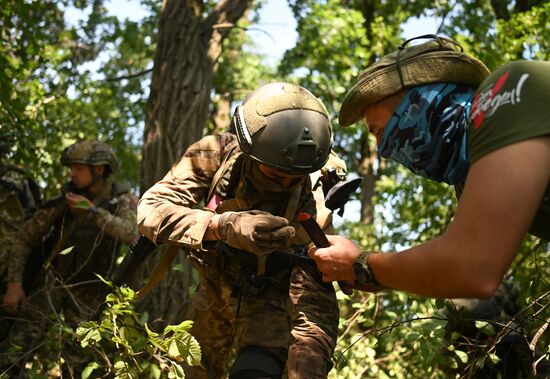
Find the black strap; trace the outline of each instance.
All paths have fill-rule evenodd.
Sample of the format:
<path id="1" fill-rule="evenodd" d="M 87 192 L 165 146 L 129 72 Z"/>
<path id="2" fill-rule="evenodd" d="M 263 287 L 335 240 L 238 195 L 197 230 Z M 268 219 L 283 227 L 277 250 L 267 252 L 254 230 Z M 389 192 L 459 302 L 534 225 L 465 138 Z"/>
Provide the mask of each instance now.
<path id="1" fill-rule="evenodd" d="M 446 42 L 452 44 L 456 46 L 460 49 L 460 53 L 464 51 L 463 47 L 457 42 L 451 39 L 433 34 L 423 34 L 425 35 L 418 36 L 405 40 L 398 48 L 396 60 L 396 64 L 398 73 L 402 87 L 405 87 L 403 76 L 401 69 L 400 61 L 401 57 L 401 53 L 407 46 L 411 41 L 421 39 L 432 39 L 436 41 L 440 46 L 442 50 L 445 49 L 444 43 Z"/>

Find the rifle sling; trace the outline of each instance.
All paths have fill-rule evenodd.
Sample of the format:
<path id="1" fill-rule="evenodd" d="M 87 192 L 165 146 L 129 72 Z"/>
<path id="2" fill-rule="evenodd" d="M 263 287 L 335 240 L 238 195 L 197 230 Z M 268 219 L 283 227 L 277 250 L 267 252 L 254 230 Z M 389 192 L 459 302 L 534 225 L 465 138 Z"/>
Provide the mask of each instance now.
<path id="1" fill-rule="evenodd" d="M 174 245 L 169 245 L 165 250 L 163 254 L 146 284 L 139 290 L 137 294 L 137 298 L 140 299 L 153 289 L 160 281 L 164 276 L 167 271 L 170 267 L 172 262 L 179 251 L 179 247 Z"/>

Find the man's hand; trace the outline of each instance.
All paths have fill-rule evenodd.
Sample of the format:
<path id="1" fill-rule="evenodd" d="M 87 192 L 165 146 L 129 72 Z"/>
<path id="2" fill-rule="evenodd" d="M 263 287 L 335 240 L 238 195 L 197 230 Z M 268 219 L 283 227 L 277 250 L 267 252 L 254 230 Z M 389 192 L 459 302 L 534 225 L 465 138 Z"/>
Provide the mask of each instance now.
<path id="1" fill-rule="evenodd" d="M 65 196 L 65 199 L 70 208 L 71 212 L 76 213 L 82 213 L 86 212 L 93 207 L 93 203 L 88 199 L 84 196 L 68 192 Z"/>
<path id="2" fill-rule="evenodd" d="M 22 308 L 26 303 L 26 296 L 22 286 L 22 283 L 18 282 L 7 282 L 7 290 L 3 300 L 3 305 L 6 311 L 10 315 L 15 316 L 21 306 Z"/>
<path id="3" fill-rule="evenodd" d="M 295 236 L 295 229 L 289 225 L 288 220 L 282 217 L 274 216 L 267 212 L 259 211 L 244 211 L 242 212 L 226 212 L 220 215 L 217 221 L 217 230 L 220 240 L 224 241 L 229 245 L 233 247 L 257 254 L 267 254 L 277 249 L 286 247 L 287 241 Z"/>
<path id="4" fill-rule="evenodd" d="M 326 235 L 331 245 L 329 248 L 321 248 L 313 247 L 309 249 L 308 254 L 316 262 L 317 266 L 323 275 L 323 281 L 327 282 L 336 281 L 352 281 L 356 278 L 353 272 L 353 265 L 356 259 L 361 253 L 361 248 L 355 243 L 346 237 L 333 235 Z"/>

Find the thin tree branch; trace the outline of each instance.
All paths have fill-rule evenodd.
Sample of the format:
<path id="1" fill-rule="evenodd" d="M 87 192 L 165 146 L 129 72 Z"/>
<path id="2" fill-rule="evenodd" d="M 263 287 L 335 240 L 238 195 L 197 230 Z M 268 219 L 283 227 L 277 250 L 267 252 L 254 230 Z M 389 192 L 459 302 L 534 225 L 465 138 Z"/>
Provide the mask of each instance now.
<path id="1" fill-rule="evenodd" d="M 139 72 L 127 75 L 120 76 L 112 78 L 106 78 L 105 81 L 107 82 L 111 82 L 120 81 L 126 79 L 130 79 L 145 75 L 153 71 L 153 67 L 149 69 L 143 70 Z"/>
<path id="2" fill-rule="evenodd" d="M 550 318 L 548 318 L 544 324 L 538 329 L 531 341 L 529 345 L 529 347 L 534 354 L 536 347 L 536 346 L 540 338 L 544 333 L 550 324 Z"/>

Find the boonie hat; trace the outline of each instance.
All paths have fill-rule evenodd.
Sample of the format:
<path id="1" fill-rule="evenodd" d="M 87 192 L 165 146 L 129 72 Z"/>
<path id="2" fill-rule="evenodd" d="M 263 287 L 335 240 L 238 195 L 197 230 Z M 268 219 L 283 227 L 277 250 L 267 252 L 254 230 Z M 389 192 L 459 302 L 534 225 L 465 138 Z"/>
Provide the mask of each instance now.
<path id="1" fill-rule="evenodd" d="M 348 126 L 360 120 L 363 116 L 363 111 L 369 106 L 397 92 L 406 87 L 441 82 L 448 82 L 469 85 L 476 87 L 490 74 L 489 69 L 479 60 L 463 52 L 462 46 L 451 39 L 431 34 L 427 34 L 409 39 L 399 46 L 397 51 L 383 57 L 371 66 L 359 76 L 358 81 L 347 94 L 342 104 L 339 115 L 339 122 L 341 126 Z M 428 38 L 432 41 L 408 47 L 405 46 L 413 40 Z"/>

